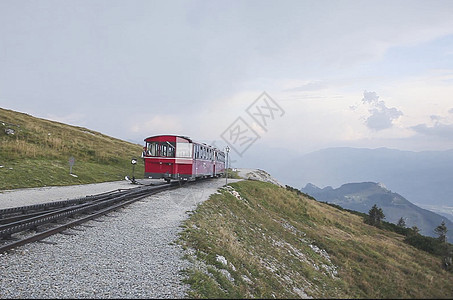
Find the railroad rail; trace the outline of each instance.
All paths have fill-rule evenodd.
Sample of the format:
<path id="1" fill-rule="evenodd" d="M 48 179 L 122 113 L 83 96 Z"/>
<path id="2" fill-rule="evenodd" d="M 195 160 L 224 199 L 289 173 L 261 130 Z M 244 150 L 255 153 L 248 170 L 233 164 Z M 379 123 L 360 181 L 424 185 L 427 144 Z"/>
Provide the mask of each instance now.
<path id="1" fill-rule="evenodd" d="M 167 190 L 177 188 L 182 185 L 178 182 L 153 186 L 142 186 L 130 189 L 123 189 L 82 198 L 73 199 L 20 207 L 3 209 L 0 210 L 0 253 L 33 242 L 41 240 L 47 237 L 101 216 L 119 208 L 154 194 Z M 33 231 L 36 233 L 20 239 L 16 237 L 22 233 Z M 40 232 L 39 228 L 49 225 L 52 224 L 52 228 Z"/>

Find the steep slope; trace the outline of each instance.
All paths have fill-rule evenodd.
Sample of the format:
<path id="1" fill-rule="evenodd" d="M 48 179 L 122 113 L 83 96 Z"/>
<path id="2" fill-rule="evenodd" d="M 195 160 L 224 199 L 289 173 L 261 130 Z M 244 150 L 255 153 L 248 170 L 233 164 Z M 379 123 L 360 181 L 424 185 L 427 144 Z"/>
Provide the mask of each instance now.
<path id="1" fill-rule="evenodd" d="M 199 206 L 185 223 L 180 242 L 188 252 L 187 257 L 196 267 L 185 271 L 192 289 L 191 296 L 197 298 L 217 298 L 221 297 L 238 298 L 434 298 L 453 298 L 453 274 L 441 269 L 441 259 L 406 244 L 403 236 L 364 224 L 361 217 L 311 199 L 294 189 L 287 189 L 271 183 L 252 180 L 247 180 L 230 184 Z"/>
<path id="2" fill-rule="evenodd" d="M 131 157 L 140 157 L 142 150 L 141 146 L 110 137 L 88 129 L 64 124 L 34 117 L 26 114 L 0 108 L 0 179 L 0 189 L 8 189 L 28 187 L 36 187 L 52 185 L 64 185 L 99 182 L 125 179 L 125 175 L 131 175 Z M 140 160 L 135 170 L 136 178 L 143 176 L 143 164 Z M 75 162 L 72 171 L 77 177 L 69 175 L 69 157 L 74 157 Z"/>
<path id="3" fill-rule="evenodd" d="M 301 191 L 315 198 L 319 201 L 323 201 L 339 205 L 344 208 L 361 212 L 368 213 L 371 208 L 374 204 L 383 209 L 386 221 L 396 224 L 401 217 L 404 217 L 407 227 L 417 226 L 420 230 L 420 234 L 436 237 L 434 230 L 444 220 L 446 224 L 447 228 L 453 229 L 453 222 L 446 218 L 440 215 L 419 207 L 415 205 L 400 195 L 390 191 L 381 184 L 372 182 L 365 182 L 361 183 L 351 183 L 345 184 L 336 189 L 329 187 L 321 189 L 312 184 L 308 184 Z M 453 241 L 453 231 L 451 230 L 447 233 L 449 241 Z"/>

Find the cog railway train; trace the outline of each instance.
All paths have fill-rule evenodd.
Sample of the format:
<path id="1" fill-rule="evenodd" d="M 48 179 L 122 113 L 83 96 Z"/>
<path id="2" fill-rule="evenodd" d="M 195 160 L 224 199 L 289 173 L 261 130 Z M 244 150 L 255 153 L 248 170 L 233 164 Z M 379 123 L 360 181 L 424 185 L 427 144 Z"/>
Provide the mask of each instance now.
<path id="1" fill-rule="evenodd" d="M 215 177 L 219 177 L 223 175 L 225 171 L 225 153 L 222 151 L 212 146 L 194 141 L 188 137 L 173 135 L 159 135 L 146 138 L 144 149 L 142 155 L 145 165 L 145 178 L 160 179 L 165 179 L 168 183 L 172 179 L 182 181 L 196 180 L 200 178 Z"/>

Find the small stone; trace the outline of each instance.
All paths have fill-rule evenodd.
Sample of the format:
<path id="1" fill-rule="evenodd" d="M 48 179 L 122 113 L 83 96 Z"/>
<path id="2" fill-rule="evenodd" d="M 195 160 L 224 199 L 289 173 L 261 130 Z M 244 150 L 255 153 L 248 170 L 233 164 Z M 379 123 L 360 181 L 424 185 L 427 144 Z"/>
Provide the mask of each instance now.
<path id="1" fill-rule="evenodd" d="M 221 263 L 226 266 L 228 266 L 228 262 L 225 257 L 224 257 L 220 255 L 216 255 L 216 261 Z"/>

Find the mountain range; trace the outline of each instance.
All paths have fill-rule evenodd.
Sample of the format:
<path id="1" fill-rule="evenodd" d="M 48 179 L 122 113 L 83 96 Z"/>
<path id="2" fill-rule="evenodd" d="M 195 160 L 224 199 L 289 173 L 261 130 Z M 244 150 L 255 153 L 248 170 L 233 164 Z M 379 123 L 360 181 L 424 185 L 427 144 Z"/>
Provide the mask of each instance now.
<path id="1" fill-rule="evenodd" d="M 389 189 L 395 191 L 413 203 L 419 206 L 443 215 L 453 221 L 453 150 L 441 151 L 423 151 L 419 152 L 382 148 L 373 149 L 359 148 L 338 147 L 324 149 L 298 156 L 291 155 L 286 161 L 279 159 L 279 164 L 274 166 L 272 162 L 266 162 L 266 167 L 280 182 L 299 188 L 311 183 L 319 187 L 331 186 L 335 188 L 350 182 L 381 182 Z"/>
<path id="2" fill-rule="evenodd" d="M 447 234 L 448 241 L 453 241 L 453 222 L 443 216 L 417 206 L 409 201 L 399 194 L 388 190 L 382 183 L 368 182 L 350 183 L 342 185 L 335 189 L 329 186 L 322 189 L 310 183 L 300 190 L 320 201 L 336 204 L 346 209 L 358 211 L 364 213 L 368 213 L 372 206 L 375 204 L 383 210 L 385 217 L 385 221 L 397 224 L 401 216 L 405 221 L 407 227 L 418 226 L 422 235 L 437 237 L 434 230 L 443 220 L 449 230 Z"/>

